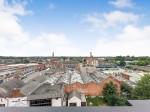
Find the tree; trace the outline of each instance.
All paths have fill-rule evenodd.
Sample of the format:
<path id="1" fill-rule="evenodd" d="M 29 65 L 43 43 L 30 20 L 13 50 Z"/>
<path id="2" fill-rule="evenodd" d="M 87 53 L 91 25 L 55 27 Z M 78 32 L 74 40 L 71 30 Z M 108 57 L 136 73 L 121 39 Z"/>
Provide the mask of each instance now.
<path id="1" fill-rule="evenodd" d="M 129 99 L 131 99 L 132 90 L 133 90 L 131 86 L 130 86 L 126 83 L 124 82 L 121 86 L 121 90 L 123 95 L 127 97 Z"/>
<path id="2" fill-rule="evenodd" d="M 107 84 L 106 85 L 106 86 L 103 90 L 104 97 L 105 96 L 107 96 L 111 94 L 112 95 L 116 95 L 117 93 L 117 89 L 115 85 L 111 82 Z"/>
<path id="3" fill-rule="evenodd" d="M 125 57 L 120 56 L 116 56 L 115 59 L 116 62 L 120 62 L 116 64 L 120 65 L 118 66 L 124 67 L 126 65 L 125 58 Z"/>
<path id="4" fill-rule="evenodd" d="M 30 61 L 25 59 L 24 61 L 23 59 L 23 63 L 30 63 Z"/>
<path id="5" fill-rule="evenodd" d="M 103 89 L 104 99 L 108 104 L 108 105 L 113 106 L 121 106 L 126 105 L 126 101 L 127 102 L 125 98 L 118 95 L 120 94 L 117 93 L 117 89 L 115 85 L 111 82 L 105 85 L 107 86 Z"/>
<path id="6" fill-rule="evenodd" d="M 126 64 L 125 60 L 121 60 L 119 64 L 119 66 L 123 67 L 127 65 Z"/>
<path id="7" fill-rule="evenodd" d="M 134 99 L 144 100 L 145 99 L 150 99 L 150 74 L 146 74 L 141 78 L 142 79 L 137 82 L 137 86 L 134 88 L 133 93 L 132 95 Z"/>

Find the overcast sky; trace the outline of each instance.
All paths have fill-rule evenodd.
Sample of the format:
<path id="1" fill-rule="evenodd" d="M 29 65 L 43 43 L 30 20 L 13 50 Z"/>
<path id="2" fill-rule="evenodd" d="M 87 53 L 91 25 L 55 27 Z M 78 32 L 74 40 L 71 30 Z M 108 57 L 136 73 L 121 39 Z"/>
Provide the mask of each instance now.
<path id="1" fill-rule="evenodd" d="M 93 56 L 116 56 L 120 55 L 143 56 L 150 56 L 150 10 L 149 8 L 150 0 L 0 0 L 0 56 L 50 56 L 54 51 L 56 56 L 88 56 L 89 52 L 93 52 Z"/>

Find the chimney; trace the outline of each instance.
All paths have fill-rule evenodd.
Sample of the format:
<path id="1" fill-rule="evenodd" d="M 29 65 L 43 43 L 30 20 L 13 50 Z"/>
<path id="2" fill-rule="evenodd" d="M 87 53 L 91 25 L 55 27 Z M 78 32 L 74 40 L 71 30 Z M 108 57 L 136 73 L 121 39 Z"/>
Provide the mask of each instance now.
<path id="1" fill-rule="evenodd" d="M 90 57 L 94 57 L 92 55 L 92 52 L 90 52 Z"/>
<path id="2" fill-rule="evenodd" d="M 54 57 L 54 51 L 52 54 L 52 57 Z"/>

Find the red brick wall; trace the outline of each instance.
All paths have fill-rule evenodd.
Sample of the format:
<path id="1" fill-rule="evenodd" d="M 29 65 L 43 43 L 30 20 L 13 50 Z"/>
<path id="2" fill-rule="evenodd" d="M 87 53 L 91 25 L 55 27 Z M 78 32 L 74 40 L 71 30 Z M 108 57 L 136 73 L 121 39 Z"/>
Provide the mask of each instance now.
<path id="1" fill-rule="evenodd" d="M 122 73 L 122 77 L 125 79 L 129 80 L 130 76 L 126 74 Z"/>
<path id="2" fill-rule="evenodd" d="M 37 68 L 37 70 L 44 70 L 46 67 L 44 63 L 38 63 Z"/>
<path id="3" fill-rule="evenodd" d="M 14 98 L 21 97 L 25 96 L 19 92 L 21 91 L 19 90 L 13 90 L 11 97 Z"/>
<path id="4" fill-rule="evenodd" d="M 69 93 L 73 90 L 77 90 L 85 94 L 86 95 L 97 96 L 102 95 L 103 88 L 107 85 L 106 84 L 110 82 L 111 80 L 117 87 L 117 89 L 120 94 L 120 85 L 117 81 L 110 77 L 106 79 L 102 82 L 103 83 L 97 84 L 93 82 L 87 83 L 89 84 L 85 84 L 77 83 L 79 82 L 69 85 L 67 85 L 66 88 L 65 92 L 68 93 Z"/>

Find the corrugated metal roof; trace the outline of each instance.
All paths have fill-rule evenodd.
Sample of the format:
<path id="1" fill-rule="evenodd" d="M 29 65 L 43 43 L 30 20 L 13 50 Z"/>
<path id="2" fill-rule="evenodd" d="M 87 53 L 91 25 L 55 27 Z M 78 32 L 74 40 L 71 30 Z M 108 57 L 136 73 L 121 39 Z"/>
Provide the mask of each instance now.
<path id="1" fill-rule="evenodd" d="M 42 83 L 47 80 L 48 77 L 44 75 L 39 75 L 34 78 L 28 81 L 28 83 L 31 83 L 32 81 L 36 81 L 40 83 Z"/>
<path id="2" fill-rule="evenodd" d="M 23 81 L 15 78 L 16 79 L 14 79 L 7 81 L 6 82 L 1 84 L 0 87 L 0 95 L 5 97 L 9 97 L 10 96 L 12 91 L 15 89 L 17 89 L 23 87 L 25 84 Z"/>
<path id="3" fill-rule="evenodd" d="M 26 85 L 20 89 L 20 92 L 25 95 L 29 95 L 42 84 L 38 83 L 40 82 L 34 81 Z"/>
<path id="4" fill-rule="evenodd" d="M 43 84 L 39 87 L 33 92 L 32 93 L 31 95 L 27 96 L 27 99 L 30 100 L 42 99 L 51 98 L 56 98 L 63 97 L 64 93 L 65 92 L 61 92 L 65 90 L 62 89 L 63 85 L 55 85 L 47 84 Z"/>
<path id="5" fill-rule="evenodd" d="M 25 95 L 29 95 L 42 84 L 46 81 L 47 77 L 47 76 L 40 75 L 36 77 L 29 81 L 28 84 L 21 88 L 20 92 Z"/>
<path id="6" fill-rule="evenodd" d="M 60 74 L 55 74 L 51 75 L 51 77 L 47 79 L 46 83 L 47 82 L 48 82 L 52 84 L 57 84 L 61 83 L 72 84 L 78 82 L 82 84 L 86 84 L 90 82 L 99 83 L 100 83 L 108 77 L 109 76 L 105 74 L 100 72 L 91 73 L 83 74 L 75 70 L 73 71 L 68 71 L 70 70 L 66 71 L 66 73 Z"/>

